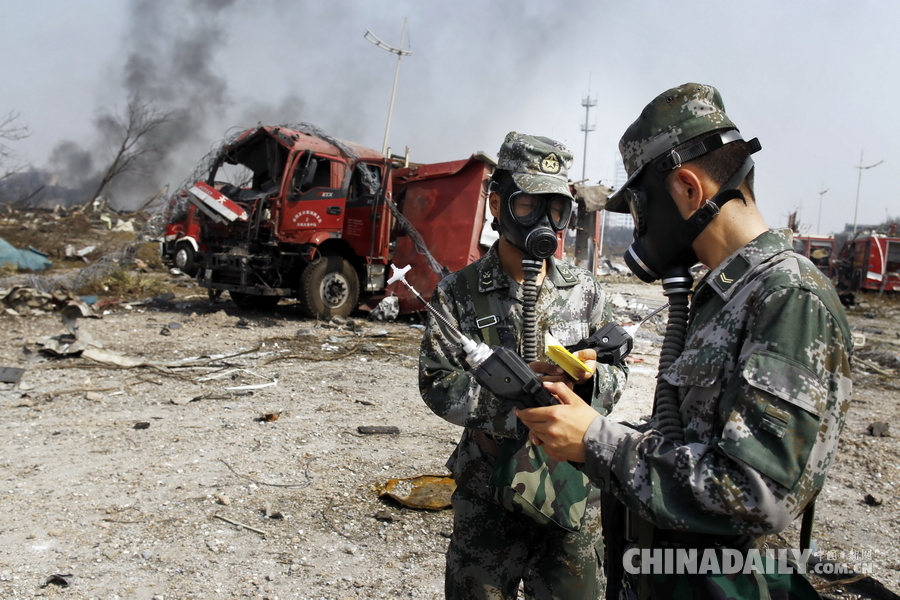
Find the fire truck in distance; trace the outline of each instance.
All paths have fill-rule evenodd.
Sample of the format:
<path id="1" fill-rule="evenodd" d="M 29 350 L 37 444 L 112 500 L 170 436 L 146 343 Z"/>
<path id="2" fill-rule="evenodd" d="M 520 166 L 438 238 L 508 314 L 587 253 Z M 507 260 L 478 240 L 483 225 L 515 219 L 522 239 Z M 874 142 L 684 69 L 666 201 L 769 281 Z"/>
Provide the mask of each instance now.
<path id="1" fill-rule="evenodd" d="M 886 233 L 867 231 L 857 233 L 846 241 L 834 263 L 837 278 L 838 288 L 853 291 L 900 291 L 900 237 L 896 237 L 896 225 Z"/>
<path id="2" fill-rule="evenodd" d="M 244 309 L 273 307 L 282 298 L 296 298 L 304 314 L 314 318 L 345 316 L 361 305 L 370 307 L 385 295 L 398 295 L 401 313 L 423 309 L 402 284 L 386 285 L 391 262 L 414 267 L 406 279 L 426 296 L 443 275 L 460 268 L 482 255 L 490 244 L 482 239 L 487 207 L 487 183 L 495 165 L 492 158 L 477 154 L 466 160 L 430 165 L 414 165 L 390 160 L 375 150 L 329 136 L 312 125 L 260 126 L 238 134 L 211 156 L 207 173 L 198 182 L 184 186 L 168 202 L 162 256 L 207 288 L 212 299 L 226 290 L 237 305 Z"/>
<path id="3" fill-rule="evenodd" d="M 897 224 L 892 224 L 883 231 L 863 230 L 855 234 L 845 233 L 836 235 L 795 234 L 793 238 L 793 247 L 794 251 L 809 258 L 825 275 L 832 279 L 837 289 L 842 292 L 842 296 L 852 303 L 853 292 L 862 291 L 900 291 L 900 239 L 897 235 Z"/>
<path id="4" fill-rule="evenodd" d="M 800 235 L 795 234 L 793 238 L 793 250 L 798 253 L 810 259 L 820 271 L 829 277 L 833 277 L 833 259 L 835 252 L 835 240 L 833 236 L 812 234 Z"/>

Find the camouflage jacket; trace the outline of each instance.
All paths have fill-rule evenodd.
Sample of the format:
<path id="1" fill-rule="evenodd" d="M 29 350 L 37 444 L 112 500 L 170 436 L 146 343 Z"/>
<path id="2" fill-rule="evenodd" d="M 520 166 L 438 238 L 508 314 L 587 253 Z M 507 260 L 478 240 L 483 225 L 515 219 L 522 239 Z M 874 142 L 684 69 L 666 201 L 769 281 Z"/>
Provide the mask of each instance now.
<path id="1" fill-rule="evenodd" d="M 802 512 L 822 487 L 850 404 L 852 338 L 845 314 L 832 285 L 809 260 L 792 252 L 790 230 L 769 230 L 733 254 L 699 283 L 694 294 L 684 352 L 662 376 L 678 388 L 685 443 L 670 442 L 652 428 L 642 432 L 597 417 L 586 434 L 587 456 L 583 469 L 595 485 L 613 492 L 624 504 L 660 528 L 723 535 L 772 533 L 781 531 Z"/>
<path id="2" fill-rule="evenodd" d="M 485 483 L 493 465 L 493 457 L 474 440 L 473 433 L 479 431 L 498 438 L 521 438 L 527 430 L 516 417 L 511 404 L 502 402 L 485 389 L 468 373 L 464 354 L 459 343 L 448 335 L 433 316 L 429 315 L 427 327 L 422 341 L 419 365 L 419 386 L 422 397 L 434 413 L 448 421 L 466 428 L 447 465 L 457 481 L 474 479 Z M 564 346 L 581 340 L 612 319 L 612 313 L 605 294 L 592 273 L 549 258 L 546 276 L 541 287 L 536 306 L 539 334 L 540 360 L 547 360 L 542 351 L 544 333 L 549 330 Z M 486 254 L 476 262 L 480 293 L 487 295 L 491 312 L 499 318 L 497 329 L 502 344 L 515 350 L 521 355 L 523 286 L 509 278 L 500 263 L 497 243 Z M 484 338 L 475 320 L 487 315 L 476 315 L 467 280 L 460 270 L 439 281 L 432 298 L 432 305 L 466 336 L 479 341 Z M 627 373 L 625 368 L 599 364 L 594 375 L 592 405 L 603 414 L 607 414 L 621 395 Z M 479 490 L 482 486 L 476 483 L 472 489 Z"/>

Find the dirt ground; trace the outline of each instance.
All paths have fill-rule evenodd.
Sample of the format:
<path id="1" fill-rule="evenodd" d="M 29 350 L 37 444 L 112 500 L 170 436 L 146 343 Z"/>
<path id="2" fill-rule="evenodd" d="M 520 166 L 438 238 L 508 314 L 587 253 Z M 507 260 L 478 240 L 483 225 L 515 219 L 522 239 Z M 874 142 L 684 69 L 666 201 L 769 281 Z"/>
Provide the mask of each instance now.
<path id="1" fill-rule="evenodd" d="M 214 304 L 186 277 L 168 276 L 174 299 L 108 306 L 99 319 L 78 319 L 79 327 L 107 349 L 141 364 L 123 367 L 74 356 L 46 360 L 40 351 L 42 341 L 66 333 L 59 315 L 0 316 L 0 366 L 25 369 L 20 382 L 0 385 L 0 598 L 140 599 L 305 598 L 442 598 L 443 556 L 453 524 L 451 510 L 413 510 L 377 492 L 389 479 L 446 474 L 444 464 L 461 431 L 432 414 L 420 399 L 415 381 L 421 327 L 417 322 L 377 323 L 360 316 L 342 323 L 306 321 L 291 303 L 265 314 L 240 311 L 226 298 Z M 853 408 L 818 509 L 815 539 L 824 557 L 848 564 L 866 563 L 868 572 L 891 591 L 900 591 L 900 507 L 892 491 L 900 484 L 896 377 L 900 339 L 897 305 L 872 296 L 848 311 L 858 339 Z M 628 391 L 614 416 L 630 421 L 648 413 L 662 331 L 660 318 L 638 331 Z M 607 282 L 620 321 L 630 321 L 663 303 L 659 288 L 629 282 Z M 835 597 L 886 597 L 837 586 L 824 589 Z M 889 424 L 888 436 L 875 437 L 866 430 L 875 421 Z M 399 434 L 361 433 L 364 426 L 395 426 Z M 797 535 L 793 527 L 782 541 L 788 546 Z"/>

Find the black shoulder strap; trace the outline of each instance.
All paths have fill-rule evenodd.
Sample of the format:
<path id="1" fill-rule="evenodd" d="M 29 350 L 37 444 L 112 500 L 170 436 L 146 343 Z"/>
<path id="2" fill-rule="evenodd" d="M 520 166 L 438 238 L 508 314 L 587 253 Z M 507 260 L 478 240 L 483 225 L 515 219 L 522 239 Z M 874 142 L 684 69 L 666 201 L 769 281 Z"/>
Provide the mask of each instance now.
<path id="1" fill-rule="evenodd" d="M 478 283 L 479 277 L 475 263 L 471 263 L 462 269 L 462 273 L 466 281 L 475 308 L 476 316 L 476 324 L 480 331 L 484 343 L 490 347 L 497 347 L 500 343 L 500 337 L 496 326 L 499 321 L 498 317 L 491 313 L 487 296 L 479 291 L 479 287 Z"/>

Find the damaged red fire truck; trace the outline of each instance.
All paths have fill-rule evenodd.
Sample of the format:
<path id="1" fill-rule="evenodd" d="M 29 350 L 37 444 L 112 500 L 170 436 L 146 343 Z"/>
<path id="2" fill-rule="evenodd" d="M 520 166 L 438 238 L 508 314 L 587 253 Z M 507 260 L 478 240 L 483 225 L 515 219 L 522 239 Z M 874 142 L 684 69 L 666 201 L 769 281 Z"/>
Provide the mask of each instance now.
<path id="1" fill-rule="evenodd" d="M 487 202 L 487 184 L 495 164 L 491 157 L 479 152 L 464 160 L 430 164 L 411 164 L 405 159 L 389 159 L 375 150 L 331 137 L 315 126 L 303 123 L 283 126 L 260 126 L 237 134 L 210 153 L 168 203 L 162 257 L 196 279 L 215 299 L 225 290 L 241 309 L 272 309 L 282 298 L 295 298 L 306 316 L 322 319 L 347 315 L 357 308 L 372 308 L 385 297 L 396 295 L 400 314 L 422 310 L 421 303 L 402 285 L 387 286 L 390 264 L 414 266 L 407 280 L 427 297 L 440 277 L 479 258 L 494 240 Z"/>
<path id="2" fill-rule="evenodd" d="M 390 159 L 370 148 L 334 138 L 313 125 L 304 123 L 280 126 L 259 126 L 232 136 L 200 162 L 191 177 L 168 201 L 162 258 L 198 280 L 214 300 L 225 290 L 241 309 L 272 309 L 283 298 L 296 298 L 304 315 L 320 319 L 347 315 L 357 308 L 370 309 L 386 297 L 396 296 L 399 315 L 424 309 L 406 286 L 387 284 L 390 263 L 414 266 L 406 280 L 427 298 L 439 279 L 481 257 L 496 237 L 487 205 L 487 185 L 495 164 L 494 158 L 479 152 L 464 160 L 430 164 L 410 164 L 407 157 Z M 582 210 L 567 235 L 560 234 L 559 257 L 569 236 L 569 251 L 593 254 L 579 262 L 591 267 L 596 259 L 593 240 L 574 240 L 576 230 L 593 239 L 596 233 L 596 214 Z"/>

